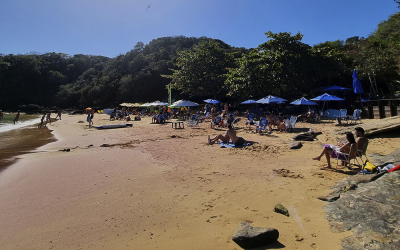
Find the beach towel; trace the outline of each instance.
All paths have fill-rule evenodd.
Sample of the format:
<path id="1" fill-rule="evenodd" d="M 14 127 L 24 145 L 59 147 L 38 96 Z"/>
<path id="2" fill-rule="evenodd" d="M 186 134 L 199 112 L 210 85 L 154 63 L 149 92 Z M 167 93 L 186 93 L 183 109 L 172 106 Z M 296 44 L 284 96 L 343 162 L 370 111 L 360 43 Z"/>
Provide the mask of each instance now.
<path id="1" fill-rule="evenodd" d="M 246 143 L 242 145 L 235 146 L 235 144 L 231 142 L 230 143 L 218 142 L 219 145 L 220 143 L 221 148 L 240 148 L 245 147 L 251 145 L 250 143 Z"/>

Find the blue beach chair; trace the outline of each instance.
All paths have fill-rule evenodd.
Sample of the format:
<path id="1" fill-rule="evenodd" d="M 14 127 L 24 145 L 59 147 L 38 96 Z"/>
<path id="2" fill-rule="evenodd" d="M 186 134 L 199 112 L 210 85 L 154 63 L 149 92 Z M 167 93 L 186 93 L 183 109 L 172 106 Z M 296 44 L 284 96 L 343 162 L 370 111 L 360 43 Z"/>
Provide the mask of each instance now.
<path id="1" fill-rule="evenodd" d="M 259 132 L 267 130 L 268 124 L 268 120 L 266 118 L 262 118 L 260 122 L 259 121 L 259 126 L 256 128 L 256 132 Z"/>

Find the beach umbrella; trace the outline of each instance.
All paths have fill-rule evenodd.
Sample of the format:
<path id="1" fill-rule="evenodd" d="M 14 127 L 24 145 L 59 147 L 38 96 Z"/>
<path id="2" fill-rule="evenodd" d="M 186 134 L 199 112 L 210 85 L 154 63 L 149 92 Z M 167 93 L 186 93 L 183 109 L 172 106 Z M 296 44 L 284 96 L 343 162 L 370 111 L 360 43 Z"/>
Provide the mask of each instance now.
<path id="1" fill-rule="evenodd" d="M 188 107 L 199 106 L 199 104 L 197 104 L 197 103 L 185 100 L 181 100 L 177 101 L 171 104 L 170 107 Z"/>
<path id="2" fill-rule="evenodd" d="M 324 101 L 324 104 L 323 106 L 324 108 L 325 102 L 334 101 L 344 101 L 344 99 L 337 97 L 336 96 L 325 93 L 321 95 L 310 100 L 315 101 Z M 328 103 L 327 106 L 328 108 Z M 321 109 L 323 110 L 323 108 Z"/>
<path id="3" fill-rule="evenodd" d="M 295 105 L 318 105 L 318 104 L 307 99 L 303 97 L 299 99 L 290 103 L 290 104 Z"/>
<path id="4" fill-rule="evenodd" d="M 265 104 L 276 103 L 281 103 L 286 101 L 288 100 L 274 96 L 270 95 L 268 96 L 263 98 L 257 101 L 257 103 Z"/>
<path id="5" fill-rule="evenodd" d="M 141 107 L 146 107 L 153 106 L 149 103 L 145 103 L 141 105 L 139 106 Z"/>
<path id="6" fill-rule="evenodd" d="M 251 100 L 247 100 L 241 103 L 239 104 L 253 104 L 257 103 L 257 101 Z"/>
<path id="7" fill-rule="evenodd" d="M 325 88 L 320 91 L 331 91 L 346 90 L 351 90 L 351 88 L 347 88 L 338 86 L 334 86 L 326 88 Z"/>
<path id="8" fill-rule="evenodd" d="M 321 95 L 310 100 L 315 101 L 343 101 L 345 100 L 336 96 L 325 93 Z"/>
<path id="9" fill-rule="evenodd" d="M 161 101 L 157 101 L 150 103 L 150 106 L 163 106 L 168 105 L 168 103 L 160 102 Z"/>
<path id="10" fill-rule="evenodd" d="M 203 101 L 210 104 L 215 104 L 220 103 L 218 100 L 212 99 L 207 99 Z"/>
<path id="11" fill-rule="evenodd" d="M 358 77 L 358 75 L 355 69 L 354 69 L 352 77 L 353 79 L 353 85 L 354 93 L 358 94 L 362 94 L 364 93 L 361 82 Z"/>

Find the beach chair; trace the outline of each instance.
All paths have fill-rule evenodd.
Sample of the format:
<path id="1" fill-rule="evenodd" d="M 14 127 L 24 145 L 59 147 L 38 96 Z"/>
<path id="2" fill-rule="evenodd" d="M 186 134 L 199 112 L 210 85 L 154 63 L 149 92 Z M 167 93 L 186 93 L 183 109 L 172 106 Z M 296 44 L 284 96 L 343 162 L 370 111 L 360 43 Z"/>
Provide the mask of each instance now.
<path id="1" fill-rule="evenodd" d="M 358 120 L 361 124 L 362 123 L 361 119 L 361 115 L 362 111 L 360 109 L 356 109 L 355 111 L 354 109 L 353 116 L 350 116 L 350 123 L 354 122 L 356 124 Z"/>
<path id="2" fill-rule="evenodd" d="M 159 115 L 158 115 L 157 119 L 160 124 L 162 123 L 166 123 L 165 122 L 166 117 L 165 114 L 161 114 Z"/>
<path id="3" fill-rule="evenodd" d="M 290 130 L 294 129 L 297 121 L 297 117 L 293 116 L 292 117 L 291 116 L 289 120 L 290 126 Z"/>
<path id="4" fill-rule="evenodd" d="M 366 160 L 369 161 L 369 160 L 366 153 L 367 151 L 369 140 L 367 139 L 364 145 L 362 150 L 357 150 L 356 158 L 357 163 L 361 166 L 363 166 L 363 162 L 366 161 L 362 158 L 365 157 Z M 357 156 L 360 160 L 360 161 L 357 158 Z M 361 161 L 361 163 L 359 162 Z"/>
<path id="5" fill-rule="evenodd" d="M 220 116 L 217 116 L 214 121 L 211 122 L 211 127 L 214 128 L 214 126 L 220 126 L 221 120 L 222 120 Z"/>
<path id="6" fill-rule="evenodd" d="M 193 114 L 194 115 L 191 115 L 189 120 L 187 122 L 187 126 L 189 126 L 189 127 L 194 125 L 195 124 L 197 119 L 197 115 Z"/>
<path id="7" fill-rule="evenodd" d="M 347 110 L 345 109 L 340 109 L 339 114 L 340 115 L 336 118 L 338 119 L 338 123 L 341 124 L 341 121 L 346 121 L 348 124 Z"/>
<path id="8" fill-rule="evenodd" d="M 266 118 L 262 118 L 260 122 L 259 123 L 258 127 L 256 127 L 256 132 L 259 132 L 267 130 L 268 124 L 268 120 Z"/>
<path id="9" fill-rule="evenodd" d="M 341 152 L 337 152 L 338 156 L 336 159 L 337 159 L 337 163 L 336 170 L 339 165 L 339 161 L 341 161 L 345 163 L 346 164 L 348 164 L 348 168 L 351 169 L 351 162 L 353 159 L 353 165 L 355 165 L 356 158 L 357 152 L 357 143 L 353 143 L 355 144 L 351 144 L 350 148 L 350 152 L 348 153 Z"/>

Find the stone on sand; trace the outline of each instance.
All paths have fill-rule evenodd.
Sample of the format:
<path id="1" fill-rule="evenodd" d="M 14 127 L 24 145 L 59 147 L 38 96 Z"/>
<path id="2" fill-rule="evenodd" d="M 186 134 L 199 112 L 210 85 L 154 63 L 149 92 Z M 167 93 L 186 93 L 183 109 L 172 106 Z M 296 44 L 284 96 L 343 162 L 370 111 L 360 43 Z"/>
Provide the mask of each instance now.
<path id="1" fill-rule="evenodd" d="M 252 248 L 260 247 L 277 241 L 279 237 L 279 231 L 273 228 L 269 228 L 253 227 L 246 222 L 241 222 L 238 227 L 232 239 L 236 243 L 241 247 L 245 249 Z"/>
<path id="2" fill-rule="evenodd" d="M 295 141 L 291 143 L 289 148 L 292 149 L 299 149 L 304 145 L 299 141 Z"/>
<path id="3" fill-rule="evenodd" d="M 274 208 L 274 212 L 282 214 L 288 217 L 289 217 L 289 213 L 287 209 L 288 208 L 286 208 L 282 205 L 281 204 L 277 204 Z"/>

